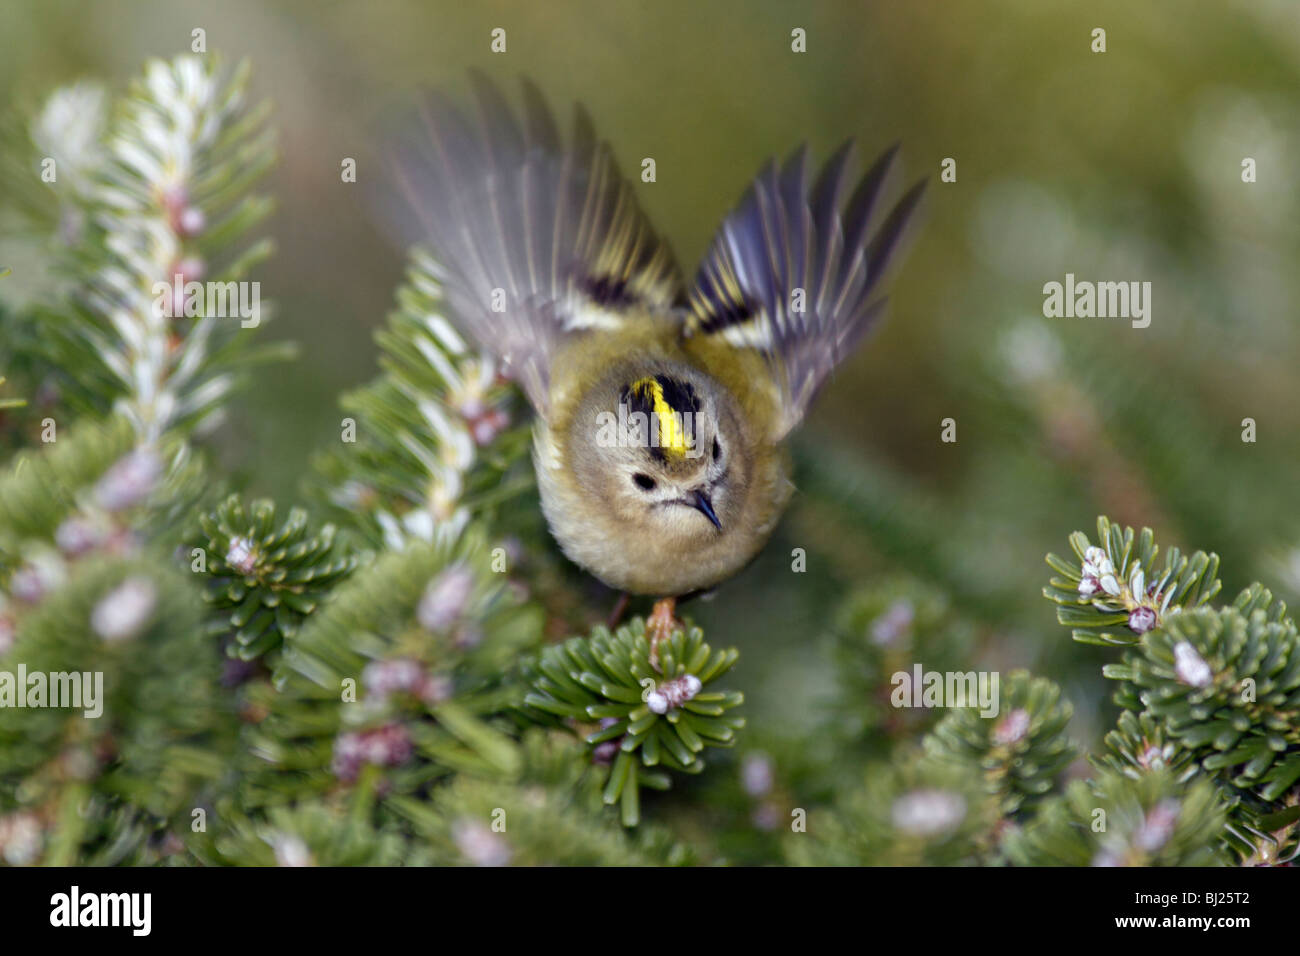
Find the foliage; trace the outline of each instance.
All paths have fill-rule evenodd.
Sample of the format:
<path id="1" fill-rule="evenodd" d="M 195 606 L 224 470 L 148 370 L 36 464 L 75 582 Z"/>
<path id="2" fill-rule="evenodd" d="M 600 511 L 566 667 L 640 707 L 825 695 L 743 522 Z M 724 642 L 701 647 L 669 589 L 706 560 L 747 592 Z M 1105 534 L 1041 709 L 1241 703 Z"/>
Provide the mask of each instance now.
<path id="1" fill-rule="evenodd" d="M 71 409 L 95 415 L 115 410 L 130 420 L 143 440 L 155 441 L 171 427 L 190 429 L 213 426 L 225 399 L 253 362 L 284 352 L 255 348 L 243 325 L 261 320 L 261 314 L 235 314 L 236 287 L 271 251 L 266 240 L 239 248 L 239 239 L 270 212 L 269 200 L 250 191 L 275 158 L 265 108 L 245 109 L 248 65 L 228 73 L 210 58 L 182 57 L 170 62 L 152 61 L 97 135 L 84 127 L 91 120 L 71 109 L 50 109 L 34 129 L 35 146 L 65 157 L 65 176 L 50 185 L 79 214 L 73 239 L 60 254 L 58 267 L 71 280 L 56 307 L 38 310 L 43 355 Z M 232 296 L 217 313 L 205 298 L 174 290 L 200 279 Z"/>
<path id="2" fill-rule="evenodd" d="M 1034 678 L 1023 670 L 1010 673 L 1002 690 L 995 719 L 983 714 L 975 706 L 955 709 L 924 739 L 929 757 L 939 762 L 968 763 L 983 772 L 987 790 L 998 799 L 1002 815 L 1011 816 L 1028 807 L 1054 788 L 1061 774 L 1075 757 L 1075 749 L 1064 733 L 1073 710 L 1068 702 L 1062 702 L 1060 688 L 1044 678 Z"/>
<path id="3" fill-rule="evenodd" d="M 412 257 L 405 284 L 397 291 L 397 307 L 378 336 L 384 374 L 374 382 L 345 396 L 341 404 L 357 430 L 357 440 L 318 456 L 318 493 L 336 519 L 370 545 L 400 548 L 408 541 L 447 541 L 458 535 L 475 515 L 480 515 L 520 485 L 506 473 L 516 471 L 528 446 L 527 429 L 510 428 L 520 402 L 491 360 L 471 350 L 443 313 L 438 264 L 417 250 Z"/>
<path id="4" fill-rule="evenodd" d="M 0 413 L 6 409 L 19 407 L 24 404 L 23 400 L 18 398 L 10 398 L 0 397 Z M 7 269 L 0 269 L 0 278 L 4 278 L 11 271 Z M 4 386 L 5 378 L 0 374 L 0 386 Z M 4 323 L 2 318 L 0 318 L 0 327 L 3 327 Z"/>
<path id="5" fill-rule="evenodd" d="M 277 526 L 275 503 L 260 499 L 247 507 L 233 494 L 212 512 L 199 518 L 205 536 L 199 549 L 209 581 L 207 599 L 227 617 L 218 622 L 221 635 L 229 637 L 227 653 L 246 661 L 261 657 L 295 635 L 304 620 L 339 581 L 354 570 L 357 558 L 336 545 L 334 527 L 328 524 L 312 535 L 306 510 L 295 509 Z"/>
<path id="6" fill-rule="evenodd" d="M 17 633 L 0 666 L 12 674 L 70 675 L 81 683 L 82 695 L 97 693 L 96 713 L 54 708 L 55 676 L 49 676 L 48 705 L 29 710 L 0 707 L 0 807 L 37 818 L 43 847 L 33 855 L 50 863 L 69 863 L 104 853 L 111 857 L 140 854 L 158 825 L 187 823 L 191 797 L 219 776 L 223 765 L 223 709 L 216 692 L 217 670 L 202 641 L 196 593 L 184 575 L 148 553 L 130 558 L 99 556 L 83 558 L 65 570 L 66 580 L 48 597 L 26 592 L 28 603 L 18 605 Z"/>
<path id="7" fill-rule="evenodd" d="M 810 563 L 821 564 L 787 664 L 818 664 L 814 682 L 781 684 L 787 710 L 807 719 L 790 732 L 752 702 L 773 695 L 690 620 L 652 650 L 643 617 L 602 627 L 604 594 L 564 565 L 547 539 L 531 488 L 528 433 L 514 386 L 456 332 L 441 298 L 442 266 L 417 249 L 379 339 L 381 373 L 341 399 L 343 439 L 321 449 L 305 482 L 306 507 L 246 496 L 207 443 L 237 388 L 263 360 L 288 354 L 229 316 L 164 315 L 152 291 L 178 274 L 225 284 L 252 278 L 270 246 L 249 236 L 271 208 L 256 186 L 275 157 L 268 109 L 247 104 L 247 67 L 225 70 L 214 56 L 151 62 L 123 97 L 89 83 L 55 93 L 9 145 L 6 168 L 31 181 L 16 203 L 54 266 L 34 305 L 0 308 L 0 357 L 29 406 L 1 399 L 0 448 L 21 447 L 0 472 L 0 695 L 8 672 L 103 675 L 102 715 L 66 707 L 0 708 L 0 858 L 9 864 L 392 865 L 669 865 L 730 862 L 829 865 L 1193 865 L 1290 862 L 1300 850 L 1300 638 L 1284 603 L 1258 582 L 1222 606 L 1216 554 L 1156 548 L 1154 535 L 1099 517 L 1096 542 L 1077 531 L 1043 591 L 1076 641 L 1040 642 L 1033 669 L 1006 672 L 991 714 L 967 700 L 915 708 L 895 695 L 901 673 L 1001 673 L 1004 632 L 1041 633 L 1042 603 L 1007 570 L 1028 547 L 990 514 L 950 508 L 885 465 L 803 439 L 797 449 Z M 1006 343 L 995 400 L 1007 423 L 1067 436 L 1065 456 L 1130 504 L 1148 502 L 1142 469 L 1159 464 L 1140 441 L 1156 432 L 1134 382 L 1106 363 L 1071 363 L 1024 337 Z M 733 636 L 766 610 L 724 600 L 700 609 L 710 631 Z M 1169 511 L 1186 519 L 1214 497 L 1174 481 Z M 1013 495 L 1033 468 L 1009 448 L 996 462 Z M 1117 446 L 1083 409 L 1126 409 Z M 1102 740 L 1085 765 L 1067 732 L 1081 726 Z M 1101 674 L 1112 683 L 1116 713 L 1090 707 Z M 50 185 L 31 176 L 45 157 L 60 171 Z M 1093 646 L 1116 655 L 1098 668 Z M 1113 451 L 1138 444 L 1130 462 Z"/>
<path id="8" fill-rule="evenodd" d="M 1159 574 L 1152 574 L 1157 550 L 1149 528 L 1135 538 L 1132 528 L 1121 529 L 1102 516 L 1097 529 L 1107 548 L 1093 547 L 1080 532 L 1070 538 L 1082 568 L 1051 555 L 1047 562 L 1060 574 L 1043 593 L 1060 606 L 1057 618 L 1084 642 L 1122 646 L 1121 661 L 1104 667 L 1105 676 L 1120 682 L 1115 698 L 1124 711 L 1097 764 L 1140 784 L 1153 773 L 1174 782 L 1212 782 L 1228 820 L 1218 837 L 1239 859 L 1288 860 L 1299 852 L 1300 740 L 1296 733 L 1300 688 L 1300 638 L 1284 604 L 1256 581 L 1229 606 L 1214 608 L 1208 603 L 1219 591 L 1217 558 L 1199 551 L 1188 560 L 1173 548 Z M 1122 622 L 1128 632 L 1109 630 Z"/>
<path id="9" fill-rule="evenodd" d="M 1093 545 L 1081 531 L 1072 535 L 1069 542 L 1080 563 L 1076 564 L 1051 553 L 1046 561 L 1059 575 L 1043 590 L 1046 597 L 1058 604 L 1058 622 L 1073 628 L 1073 639 L 1086 643 L 1128 645 L 1138 643 L 1142 634 L 1160 627 L 1167 616 L 1182 609 L 1202 606 L 1219 592 L 1218 556 L 1199 552 L 1187 558 L 1176 548 L 1169 551 L 1162 566 L 1157 568 L 1158 549 L 1151 530 L 1146 528 L 1136 540 L 1132 528 L 1121 529 L 1104 516 L 1097 519 L 1098 545 Z"/>
<path id="10" fill-rule="evenodd" d="M 968 766 L 943 766 L 911 760 L 899 766 L 886 766 L 868 775 L 834 810 L 810 815 L 806 835 L 796 832 L 785 837 L 790 861 L 798 865 L 877 865 L 900 866 L 933 865 L 973 865 L 984 861 L 982 842 L 993 829 L 997 819 L 996 801 L 987 794 L 978 773 Z"/>
<path id="11" fill-rule="evenodd" d="M 745 720 L 726 713 L 744 701 L 740 693 L 705 690 L 733 666 L 739 655 L 735 650 L 713 652 L 698 628 L 675 631 L 668 640 L 659 643 L 653 663 L 644 623 L 639 618 L 612 634 L 600 627 L 588 638 L 575 638 L 542 652 L 533 681 L 534 692 L 525 697 L 527 707 L 574 722 L 599 725 L 584 738 L 598 758 L 612 764 L 603 799 L 607 804 L 620 803 L 623 822 L 630 827 L 639 823 L 640 786 L 666 790 L 670 778 L 653 768 L 661 766 L 693 774 L 705 768 L 700 755 L 706 746 L 731 747 Z"/>
<path id="12" fill-rule="evenodd" d="M 1225 863 L 1218 836 L 1224 825 L 1224 812 L 1214 786 L 1201 778 L 1190 783 L 1178 782 L 1167 770 L 1150 771 L 1136 780 L 1111 772 L 1102 773 L 1095 781 L 1071 783 L 1066 794 L 1047 802 L 1034 826 L 1011 834 L 1007 840 L 1007 854 L 1012 862 L 1024 865 L 1099 866 L 1205 866 Z"/>
<path id="13" fill-rule="evenodd" d="M 886 758 L 896 746 L 909 746 L 938 721 L 938 711 L 921 708 L 897 708 L 890 702 L 895 689 L 893 674 L 910 671 L 914 662 L 923 661 L 927 669 L 946 672 L 960 670 L 975 647 L 975 630 L 965 618 L 954 612 L 943 592 L 905 577 L 896 577 L 859 590 L 843 601 L 832 630 L 832 659 L 837 677 L 835 694 L 829 699 L 825 732 L 852 746 L 863 757 Z"/>

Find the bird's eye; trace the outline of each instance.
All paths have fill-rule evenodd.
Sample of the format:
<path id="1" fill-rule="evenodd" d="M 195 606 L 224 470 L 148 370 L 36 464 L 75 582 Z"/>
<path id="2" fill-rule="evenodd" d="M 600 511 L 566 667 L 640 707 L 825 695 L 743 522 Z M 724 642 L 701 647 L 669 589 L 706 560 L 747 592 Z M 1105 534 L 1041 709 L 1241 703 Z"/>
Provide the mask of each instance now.
<path id="1" fill-rule="evenodd" d="M 721 457 L 721 448 L 718 439 L 715 437 L 712 444 L 712 458 L 715 462 Z"/>
<path id="2" fill-rule="evenodd" d="M 643 490 L 648 491 L 653 490 L 656 486 L 656 481 L 651 477 L 643 473 L 637 473 L 632 476 L 636 485 Z"/>

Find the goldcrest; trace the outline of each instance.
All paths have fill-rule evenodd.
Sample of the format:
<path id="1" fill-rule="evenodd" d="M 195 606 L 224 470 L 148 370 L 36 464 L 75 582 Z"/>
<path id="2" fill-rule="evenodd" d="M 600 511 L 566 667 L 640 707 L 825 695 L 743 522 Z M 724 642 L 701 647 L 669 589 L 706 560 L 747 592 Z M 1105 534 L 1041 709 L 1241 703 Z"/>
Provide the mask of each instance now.
<path id="1" fill-rule="evenodd" d="M 440 95 L 427 99 L 416 122 L 406 123 L 390 154 L 404 239 L 426 243 L 444 271 L 440 277 L 452 319 L 517 381 L 536 411 L 534 461 L 543 509 L 552 533 L 568 557 L 614 589 L 640 595 L 675 597 L 713 587 L 743 569 L 767 541 L 793 493 L 783 440 L 799 424 L 831 371 L 851 353 L 883 309 L 877 288 L 923 192 L 919 182 L 888 210 L 881 204 L 897 148 L 878 158 L 844 202 L 855 164 L 851 141 L 834 153 L 810 187 L 809 150 L 801 147 L 780 167 L 769 161 L 723 223 L 688 290 L 667 245 L 656 236 L 583 108 L 577 107 L 572 135 L 565 141 L 536 87 L 524 82 L 521 119 L 494 85 L 476 75 L 474 109 L 464 113 Z"/>

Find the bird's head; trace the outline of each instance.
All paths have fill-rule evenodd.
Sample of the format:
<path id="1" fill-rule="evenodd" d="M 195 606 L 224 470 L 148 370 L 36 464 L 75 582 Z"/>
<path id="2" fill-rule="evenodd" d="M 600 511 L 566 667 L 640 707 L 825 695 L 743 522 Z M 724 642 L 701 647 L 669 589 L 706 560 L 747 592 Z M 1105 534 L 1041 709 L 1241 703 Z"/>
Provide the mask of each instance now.
<path id="1" fill-rule="evenodd" d="M 579 447 L 570 448 L 575 475 L 585 494 L 625 530 L 680 543 L 684 549 L 724 537 L 740 518 L 749 474 L 742 449 L 743 431 L 737 406 L 719 383 L 696 369 L 685 367 L 613 375 L 601 386 L 573 438 Z"/>

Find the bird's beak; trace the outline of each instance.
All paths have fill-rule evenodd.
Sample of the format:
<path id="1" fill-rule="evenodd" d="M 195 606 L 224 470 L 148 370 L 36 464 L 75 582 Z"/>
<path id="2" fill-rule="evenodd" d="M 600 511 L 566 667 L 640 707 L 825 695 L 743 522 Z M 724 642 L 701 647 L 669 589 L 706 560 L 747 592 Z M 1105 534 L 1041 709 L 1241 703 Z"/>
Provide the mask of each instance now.
<path id="1" fill-rule="evenodd" d="M 693 492 L 695 508 L 705 515 L 708 519 L 718 530 L 722 530 L 722 526 L 716 514 L 713 509 L 710 499 L 704 492 L 698 490 Z"/>

